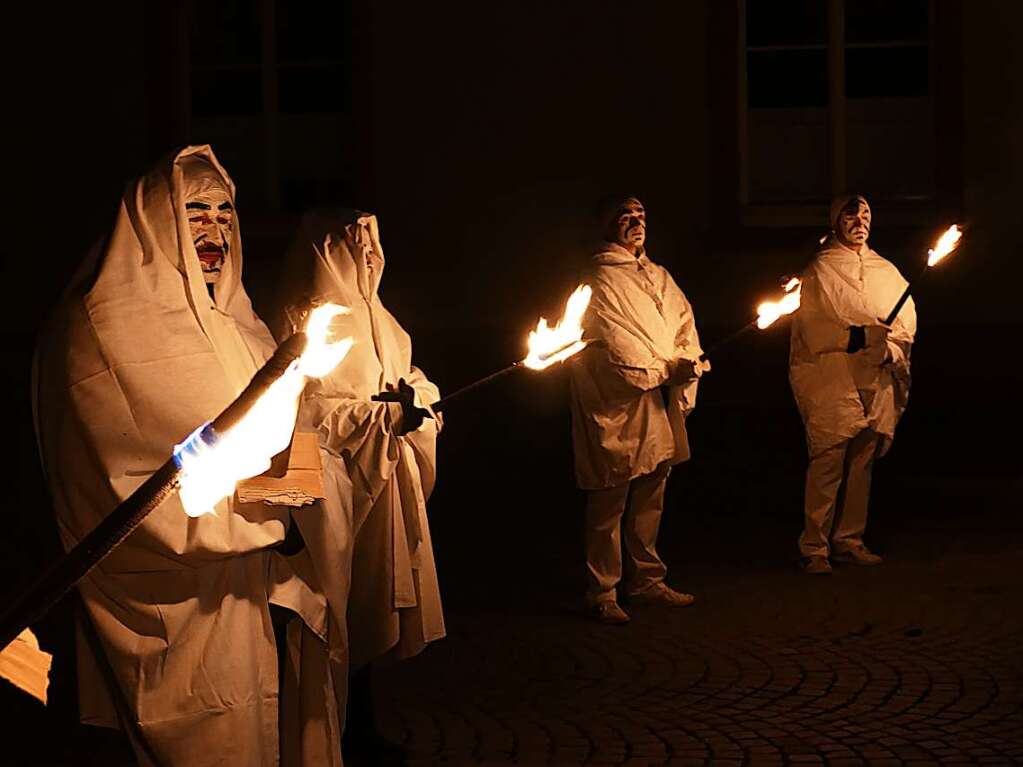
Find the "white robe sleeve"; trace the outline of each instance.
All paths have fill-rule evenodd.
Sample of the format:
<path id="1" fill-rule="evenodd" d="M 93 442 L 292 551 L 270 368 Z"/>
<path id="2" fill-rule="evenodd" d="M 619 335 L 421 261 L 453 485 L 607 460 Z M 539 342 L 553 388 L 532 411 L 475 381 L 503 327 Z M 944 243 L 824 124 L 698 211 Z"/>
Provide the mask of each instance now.
<path id="1" fill-rule="evenodd" d="M 846 353 L 849 341 L 849 328 L 842 323 L 827 297 L 820 288 L 819 278 L 811 272 L 804 277 L 801 289 L 800 309 L 793 316 L 793 330 L 801 339 L 812 355 L 819 355 L 829 353 Z"/>

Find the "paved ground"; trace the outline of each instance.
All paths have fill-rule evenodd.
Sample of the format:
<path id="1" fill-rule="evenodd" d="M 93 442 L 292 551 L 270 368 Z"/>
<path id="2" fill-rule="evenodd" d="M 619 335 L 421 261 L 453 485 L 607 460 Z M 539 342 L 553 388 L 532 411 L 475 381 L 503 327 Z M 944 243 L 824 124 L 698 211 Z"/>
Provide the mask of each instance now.
<path id="1" fill-rule="evenodd" d="M 805 457 L 802 429 L 786 392 L 780 352 L 729 374 L 736 391 L 712 391 L 693 420 L 694 460 L 672 476 L 659 544 L 674 584 L 699 596 L 690 609 L 638 609 L 627 627 L 602 627 L 582 617 L 581 498 L 571 486 L 567 429 L 553 381 L 505 389 L 525 426 L 486 409 L 451 411 L 441 467 L 466 466 L 472 445 L 487 444 L 483 458 L 439 488 L 431 504 L 431 523 L 438 553 L 450 635 L 417 658 L 380 674 L 380 711 L 390 737 L 405 744 L 411 764 L 632 764 L 1023 764 L 1023 524 L 1020 511 L 1019 450 L 1005 436 L 1018 433 L 1019 417 L 999 399 L 956 400 L 946 365 L 924 370 L 895 448 L 876 469 L 868 542 L 888 558 L 880 568 L 839 568 L 831 578 L 808 578 L 796 568 L 795 542 L 801 525 L 801 481 Z M 987 382 L 986 391 L 1012 396 Z M 521 481 L 508 483 L 510 466 Z"/>
<path id="2" fill-rule="evenodd" d="M 605 627 L 590 623 L 569 606 L 542 601 L 530 607 L 449 612 L 449 637 L 415 660 L 381 674 L 384 716 L 390 736 L 405 743 L 412 764 L 618 764 L 627 765 L 746 764 L 1006 764 L 1023 761 L 1023 625 L 1022 548 L 1018 539 L 1000 551 L 894 556 L 879 569 L 842 568 L 831 579 L 810 579 L 786 566 L 692 575 L 683 582 L 701 598 L 691 609 L 637 609 L 629 627 Z"/>

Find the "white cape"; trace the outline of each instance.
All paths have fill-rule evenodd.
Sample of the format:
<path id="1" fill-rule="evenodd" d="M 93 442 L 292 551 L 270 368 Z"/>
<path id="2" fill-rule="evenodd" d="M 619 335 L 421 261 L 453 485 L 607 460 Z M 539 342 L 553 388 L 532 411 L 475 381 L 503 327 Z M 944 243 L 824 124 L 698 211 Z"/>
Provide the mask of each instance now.
<path id="1" fill-rule="evenodd" d="M 415 390 L 417 406 L 426 407 L 439 399 L 439 391 L 411 362 L 411 338 L 380 301 L 378 290 L 385 264 L 375 216 L 338 210 L 308 214 L 289 252 L 281 305 L 294 305 L 304 298 L 335 301 L 350 308 L 342 334 L 354 336 L 355 345 L 334 372 L 308 386 L 300 418 L 305 428 L 319 431 L 327 478 L 334 485 L 319 514 L 303 513 L 297 517 L 337 624 L 347 625 L 351 667 L 355 669 L 389 652 L 396 658 L 408 657 L 445 634 L 438 582 L 425 506 L 435 483 L 437 420 L 427 418 L 417 431 L 398 437 L 394 431 L 402 418 L 400 404 L 371 401 L 371 397 L 403 377 Z M 324 549 L 321 541 L 335 541 L 354 540 L 347 563 L 335 543 Z"/>
<path id="2" fill-rule="evenodd" d="M 682 357 L 696 361 L 702 354 L 691 305 L 667 271 L 642 254 L 637 258 L 619 245 L 604 243 L 604 249 L 593 257 L 590 271 L 584 278 L 594 291 L 583 322 L 586 338 L 598 341 L 571 362 L 571 396 L 575 467 L 578 487 L 586 490 L 618 486 L 653 471 L 661 462 L 681 463 L 690 457 L 684 418 L 695 408 L 698 381 L 667 388 L 665 397 L 660 388 L 668 381 L 670 363 Z"/>
<path id="3" fill-rule="evenodd" d="M 254 313 L 241 281 L 242 255 L 237 222 L 214 302 L 207 292 L 184 209 L 182 161 L 197 154 L 216 169 L 233 199 L 234 185 L 207 145 L 185 148 L 127 187 L 112 231 L 85 260 L 40 339 L 35 360 L 34 407 L 39 445 L 65 547 L 72 547 L 169 458 L 175 445 L 217 414 L 237 396 L 275 347 L 271 335 Z M 190 519 L 174 494 L 78 585 L 94 632 L 92 646 L 79 642 L 81 717 L 87 723 L 125 728 L 143 765 L 276 765 L 278 743 L 277 664 L 268 609 L 270 547 L 283 539 L 288 516 L 285 508 L 221 501 L 214 514 Z"/>
<path id="4" fill-rule="evenodd" d="M 806 430 L 810 455 L 814 455 L 855 436 L 868 427 L 883 436 L 882 453 L 890 447 L 897 424 L 905 408 L 910 387 L 910 353 L 916 329 L 916 311 L 910 297 L 893 324 L 888 343 L 891 362 L 880 366 L 869 363 L 867 351 L 848 354 L 849 327 L 878 325 L 892 309 L 908 284 L 895 267 L 868 247 L 862 256 L 843 246 L 832 235 L 802 275 L 801 306 L 792 317 L 790 351 L 790 381 Z"/>

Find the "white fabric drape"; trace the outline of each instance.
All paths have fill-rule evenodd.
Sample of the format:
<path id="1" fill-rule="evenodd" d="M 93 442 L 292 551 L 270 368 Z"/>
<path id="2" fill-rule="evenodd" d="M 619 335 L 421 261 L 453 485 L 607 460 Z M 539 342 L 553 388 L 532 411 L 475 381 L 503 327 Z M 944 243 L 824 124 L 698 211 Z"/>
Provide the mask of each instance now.
<path id="1" fill-rule="evenodd" d="M 882 436 L 882 455 L 890 446 L 898 422 L 906 406 L 910 384 L 910 353 L 916 329 L 916 313 L 912 298 L 908 300 L 895 321 L 888 338 L 889 363 L 877 364 L 868 350 L 847 354 L 850 326 L 876 326 L 886 317 L 908 284 L 893 265 L 868 247 L 860 254 L 844 246 L 831 235 L 802 276 L 801 306 L 791 320 L 790 381 L 806 429 L 810 454 L 815 455 L 853 437 L 869 427 Z"/>
<path id="2" fill-rule="evenodd" d="M 446 633 L 425 505 L 435 483 L 437 420 L 427 418 L 418 430 L 399 437 L 395 431 L 401 420 L 401 405 L 374 401 L 370 398 L 403 377 L 415 390 L 416 405 L 424 408 L 439 399 L 439 390 L 411 362 L 411 338 L 380 301 L 378 290 L 385 264 L 375 216 L 349 211 L 323 211 L 307 215 L 289 252 L 281 306 L 294 305 L 304 298 L 335 301 L 350 308 L 340 334 L 356 339 L 350 353 L 332 373 L 308 386 L 300 418 L 305 428 L 319 431 L 324 460 L 336 491 L 321 504 L 317 532 L 305 530 L 314 515 L 301 514 L 299 522 L 308 546 L 316 535 L 329 540 L 348 534 L 354 539 L 350 563 L 339 560 L 336 552 L 320 551 L 313 556 L 337 623 L 348 626 L 350 659 L 353 670 L 388 652 L 399 658 L 410 656 Z"/>
<path id="3" fill-rule="evenodd" d="M 684 419 L 696 406 L 697 379 L 681 386 L 669 385 L 666 397 L 659 389 L 669 381 L 671 363 L 681 358 L 697 360 L 702 353 L 691 305 L 666 269 L 651 261 L 645 253 L 635 256 L 616 244 L 607 243 L 593 258 L 584 280 L 594 291 L 583 322 L 586 338 L 598 341 L 571 363 L 571 391 L 573 436 L 577 485 L 583 489 L 599 489 L 619 486 L 637 477 L 652 473 L 663 461 L 674 465 L 690 458 Z"/>
<path id="4" fill-rule="evenodd" d="M 242 254 L 237 215 L 226 262 L 213 300 L 207 291 L 186 218 L 183 165 L 199 163 L 212 168 L 233 200 L 234 186 L 208 146 L 195 146 L 174 154 L 126 189 L 111 233 L 87 256 L 38 343 L 35 365 L 34 410 L 39 443 L 64 544 L 69 549 L 170 457 L 173 447 L 235 399 L 274 347 L 273 338 L 254 312 L 241 282 Z M 135 745 L 140 762 L 168 765 L 275 765 L 278 739 L 276 655 L 268 610 L 269 547 L 282 540 L 287 522 L 286 508 L 221 501 L 214 514 L 190 519 L 175 495 L 163 503 L 79 585 L 100 649 L 127 706 L 128 732 L 141 732 L 147 746 Z M 81 711 L 84 722 L 117 727 L 119 717 L 106 691 L 93 653 L 83 646 L 79 654 Z"/>

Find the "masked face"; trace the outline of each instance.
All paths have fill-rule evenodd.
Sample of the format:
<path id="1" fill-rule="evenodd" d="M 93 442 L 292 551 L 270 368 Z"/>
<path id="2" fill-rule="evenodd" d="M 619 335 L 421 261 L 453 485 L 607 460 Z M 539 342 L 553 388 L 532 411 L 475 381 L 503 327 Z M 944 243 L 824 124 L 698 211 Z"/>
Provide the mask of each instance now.
<path id="1" fill-rule="evenodd" d="M 213 189 L 185 202 L 185 206 L 192 237 L 206 283 L 212 284 L 218 281 L 228 255 L 234 221 L 233 207 L 225 192 Z"/>
<path id="2" fill-rule="evenodd" d="M 641 202 L 633 197 L 624 202 L 617 215 L 610 223 L 608 235 L 609 239 L 637 255 L 645 242 L 646 227 L 645 218 L 645 211 Z"/>
<path id="3" fill-rule="evenodd" d="M 865 244 L 869 236 L 871 223 L 871 210 L 864 200 L 856 198 L 852 200 L 844 207 L 839 216 L 837 234 L 841 242 L 847 246 L 857 250 Z"/>

